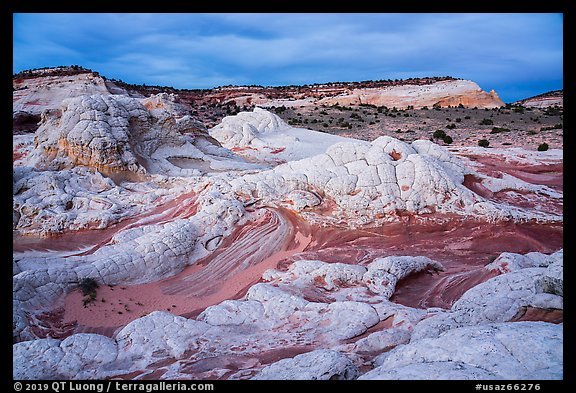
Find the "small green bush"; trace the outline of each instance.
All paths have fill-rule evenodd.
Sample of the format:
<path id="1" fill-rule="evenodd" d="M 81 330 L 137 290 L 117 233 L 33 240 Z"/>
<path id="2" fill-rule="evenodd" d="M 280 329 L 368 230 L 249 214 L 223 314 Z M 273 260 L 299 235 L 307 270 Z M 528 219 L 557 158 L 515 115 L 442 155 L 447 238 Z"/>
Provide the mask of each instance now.
<path id="1" fill-rule="evenodd" d="M 484 118 L 484 119 L 480 121 L 479 125 L 493 125 L 493 121 L 490 119 Z"/>
<path id="2" fill-rule="evenodd" d="M 495 134 L 505 132 L 509 132 L 510 130 L 510 129 L 502 127 L 493 127 L 490 133 L 491 134 Z"/>
<path id="3" fill-rule="evenodd" d="M 440 129 L 437 130 L 433 132 L 433 138 L 438 139 L 443 139 L 446 135 L 445 131 Z"/>
<path id="4" fill-rule="evenodd" d="M 480 146 L 486 148 L 489 146 L 489 141 L 485 139 L 482 139 L 478 141 L 478 146 Z"/>
<path id="5" fill-rule="evenodd" d="M 451 136 L 447 135 L 445 135 L 445 137 L 443 139 L 444 143 L 449 144 L 451 144 L 453 142 L 453 138 Z"/>
<path id="6" fill-rule="evenodd" d="M 93 302 L 96 298 L 97 289 L 99 288 L 99 285 L 95 279 L 91 278 L 82 278 L 78 283 L 78 287 L 81 291 L 84 296 L 83 304 L 85 308 L 89 303 Z"/>
<path id="7" fill-rule="evenodd" d="M 547 143 L 543 143 L 539 145 L 537 149 L 539 151 L 547 151 L 549 149 L 549 145 Z"/>

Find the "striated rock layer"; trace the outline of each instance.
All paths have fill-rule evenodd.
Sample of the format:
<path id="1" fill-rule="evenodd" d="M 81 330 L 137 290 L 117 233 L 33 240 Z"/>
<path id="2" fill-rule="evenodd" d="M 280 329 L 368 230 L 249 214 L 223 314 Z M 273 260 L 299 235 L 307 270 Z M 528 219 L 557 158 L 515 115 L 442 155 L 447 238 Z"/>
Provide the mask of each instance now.
<path id="1" fill-rule="evenodd" d="M 474 82 L 467 80 L 448 80 L 426 85 L 405 85 L 380 88 L 354 89 L 349 93 L 319 100 L 318 103 L 332 105 L 337 104 L 341 105 L 362 104 L 401 108 L 406 108 L 410 106 L 417 108 L 437 106 L 444 107 L 461 105 L 465 107 L 494 108 L 505 106 L 495 91 L 485 92 Z"/>

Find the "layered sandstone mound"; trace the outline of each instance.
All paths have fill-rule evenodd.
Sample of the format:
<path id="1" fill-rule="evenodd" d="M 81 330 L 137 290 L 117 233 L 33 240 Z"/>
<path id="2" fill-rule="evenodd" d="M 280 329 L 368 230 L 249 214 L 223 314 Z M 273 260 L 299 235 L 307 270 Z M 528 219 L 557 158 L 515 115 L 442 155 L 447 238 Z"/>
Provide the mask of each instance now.
<path id="1" fill-rule="evenodd" d="M 58 110 L 43 112 L 42 123 L 35 136 L 35 144 L 36 150 L 33 155 L 32 165 L 41 170 L 57 170 L 68 169 L 79 165 L 93 167 L 102 173 L 108 175 L 121 175 L 137 178 L 148 173 L 187 175 L 198 174 L 192 164 L 197 160 L 199 168 L 203 166 L 210 168 L 213 160 L 232 158 L 232 154 L 218 146 L 204 131 L 199 123 L 189 116 L 176 117 L 162 105 L 161 97 L 151 98 L 143 101 L 125 96 L 103 95 L 89 95 L 64 100 Z M 174 160 L 190 160 L 190 165 L 186 167 Z"/>
<path id="2" fill-rule="evenodd" d="M 515 105 L 521 105 L 526 107 L 539 108 L 547 108 L 556 106 L 563 107 L 563 90 L 557 90 L 524 99 L 514 102 Z"/>
<path id="3" fill-rule="evenodd" d="M 292 127 L 285 123 L 280 117 L 266 110 L 257 107 L 251 112 L 241 112 L 236 115 L 225 117 L 220 124 L 210 129 L 210 135 L 220 142 L 223 146 L 232 150 L 239 154 L 257 161 L 272 162 L 282 162 L 296 160 L 322 153 L 332 144 L 348 140 L 349 139 L 311 130 Z"/>
<path id="4" fill-rule="evenodd" d="M 86 95 L 108 95 L 112 94 L 131 95 L 128 91 L 101 77 L 98 73 L 87 71 L 75 71 L 71 68 L 63 67 L 51 69 L 37 70 L 24 77 L 14 77 L 13 82 L 13 132 L 33 132 L 38 128 L 42 112 L 59 108 L 62 101 L 66 99 Z"/>
<path id="5" fill-rule="evenodd" d="M 333 97 L 322 99 L 316 103 L 331 105 L 337 104 L 342 105 L 353 105 L 366 104 L 380 106 L 403 108 L 410 106 L 417 108 L 437 106 L 443 107 L 464 105 L 464 107 L 493 108 L 504 106 L 504 104 L 495 91 L 485 92 L 474 82 L 467 80 L 448 80 L 425 85 L 404 85 L 381 88 L 354 89 L 349 92 Z"/>
<path id="6" fill-rule="evenodd" d="M 13 79 L 13 113 L 24 112 L 35 115 L 39 115 L 45 110 L 56 109 L 64 99 L 86 95 L 91 95 L 96 94 L 107 95 L 112 94 L 103 78 L 90 72 L 64 76 L 59 75 L 45 76 L 40 74 L 36 77 L 32 78 Z M 126 94 L 128 92 L 115 90 L 114 91 Z"/>
<path id="7" fill-rule="evenodd" d="M 14 228 L 22 234 L 55 234 L 67 230 L 90 229 L 102 229 L 123 219 L 147 209 L 152 205 L 179 196 L 174 190 L 190 191 L 188 185 L 178 183 L 184 178 L 232 170 L 259 169 L 219 145 L 217 141 L 209 136 L 205 127 L 187 113 L 187 109 L 168 95 L 160 94 L 143 100 L 119 95 L 92 95 L 65 99 L 58 110 L 43 112 L 41 125 L 34 136 L 20 135 L 15 143 L 13 187 Z M 115 186 L 126 180 L 147 182 L 125 187 Z"/>
<path id="8" fill-rule="evenodd" d="M 520 187 L 534 188 L 517 179 L 496 179 L 476 173 L 445 148 L 426 140 L 417 140 L 410 144 L 385 135 L 370 143 L 353 141 L 332 144 L 324 153 L 300 160 L 279 165 L 272 170 L 235 179 L 230 182 L 232 192 L 247 200 L 260 200 L 265 203 L 280 205 L 305 213 L 309 210 L 331 207 L 333 217 L 344 218 L 352 225 L 374 224 L 380 219 L 392 220 L 406 213 L 424 215 L 438 212 L 480 217 L 488 220 L 523 219 L 561 220 L 561 217 L 544 214 L 534 211 L 524 211 L 512 206 L 495 203 L 483 197 L 465 185 L 465 175 L 472 175 L 484 182 L 497 182 L 500 188 L 516 189 Z M 545 189 L 551 195 L 559 195 L 543 185 L 539 190 Z"/>

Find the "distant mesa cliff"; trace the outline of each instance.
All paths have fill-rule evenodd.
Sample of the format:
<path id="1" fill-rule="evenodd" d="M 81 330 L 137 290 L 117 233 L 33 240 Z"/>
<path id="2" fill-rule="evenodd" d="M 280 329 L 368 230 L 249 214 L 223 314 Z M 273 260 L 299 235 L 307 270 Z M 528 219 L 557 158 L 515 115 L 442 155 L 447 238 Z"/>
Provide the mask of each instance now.
<path id="1" fill-rule="evenodd" d="M 556 106 L 563 107 L 563 90 L 556 90 L 545 93 L 531 97 L 517 101 L 513 104 L 520 105 L 527 107 L 544 108 Z"/>
<path id="2" fill-rule="evenodd" d="M 216 125 L 225 115 L 235 114 L 242 110 L 249 110 L 256 106 L 267 107 L 280 106 L 353 105 L 360 104 L 401 108 L 412 107 L 416 108 L 458 106 L 484 108 L 500 107 L 505 105 L 494 90 L 488 92 L 484 91 L 473 81 L 444 77 L 412 78 L 404 80 L 384 80 L 353 82 L 336 82 L 298 86 L 294 85 L 270 87 L 258 86 L 225 86 L 212 89 L 177 89 L 167 86 L 153 86 L 129 84 L 115 79 L 108 79 L 97 72 L 78 66 L 65 66 L 23 71 L 13 76 L 13 129 L 18 132 L 35 131 L 42 111 L 56 109 L 64 99 L 87 95 L 126 95 L 137 98 L 143 98 L 162 93 L 168 93 L 174 102 L 188 106 L 191 113 L 208 126 Z"/>
<path id="3" fill-rule="evenodd" d="M 381 106 L 403 108 L 410 106 L 417 108 L 437 106 L 442 107 L 461 105 L 465 107 L 492 108 L 505 106 L 494 90 L 489 93 L 482 90 L 476 83 L 466 80 L 445 80 L 426 85 L 414 85 L 408 84 L 383 88 L 355 89 L 351 93 L 320 100 L 321 103 L 346 105 L 355 104 L 367 104 Z"/>

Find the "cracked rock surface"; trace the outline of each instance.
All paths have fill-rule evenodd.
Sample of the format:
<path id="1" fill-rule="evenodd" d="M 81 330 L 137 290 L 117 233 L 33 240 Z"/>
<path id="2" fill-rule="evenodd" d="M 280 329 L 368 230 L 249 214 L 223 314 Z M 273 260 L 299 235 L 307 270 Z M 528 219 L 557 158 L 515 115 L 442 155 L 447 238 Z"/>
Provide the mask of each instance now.
<path id="1" fill-rule="evenodd" d="M 17 136 L 13 175 L 13 375 L 15 379 L 557 379 L 563 378 L 562 343 L 563 278 L 563 251 L 555 238 L 563 216 L 524 202 L 532 197 L 562 206 L 562 188 L 530 183 L 503 172 L 496 176 L 425 139 L 407 143 L 387 136 L 364 142 L 290 127 L 271 113 L 259 108 L 223 119 L 222 123 L 208 131 L 172 96 L 164 94 L 143 98 L 106 94 L 90 94 L 64 98 L 59 106 L 44 111 L 37 134 Z M 126 300 L 144 307 L 120 323 L 82 325 L 66 319 L 81 280 L 92 277 L 100 286 L 92 304 L 79 311 L 130 313 Z M 425 292 L 438 279 L 456 277 L 450 286 L 469 280 L 448 307 L 412 307 L 396 301 L 395 294 L 407 284 Z M 480 252 L 474 242 L 474 231 L 481 225 L 500 225 L 501 233 L 521 243 L 503 251 L 501 244 Z M 461 244 L 449 244 L 453 231 L 469 230 Z M 449 222 L 464 219 L 472 226 L 454 229 Z M 512 191 L 523 196 L 522 203 L 504 194 Z M 435 227 L 446 239 L 428 234 Z M 121 312 L 110 304 L 125 301 Z M 552 229 L 538 233 L 536 225 Z M 434 249 L 434 241 L 448 246 Z"/>

